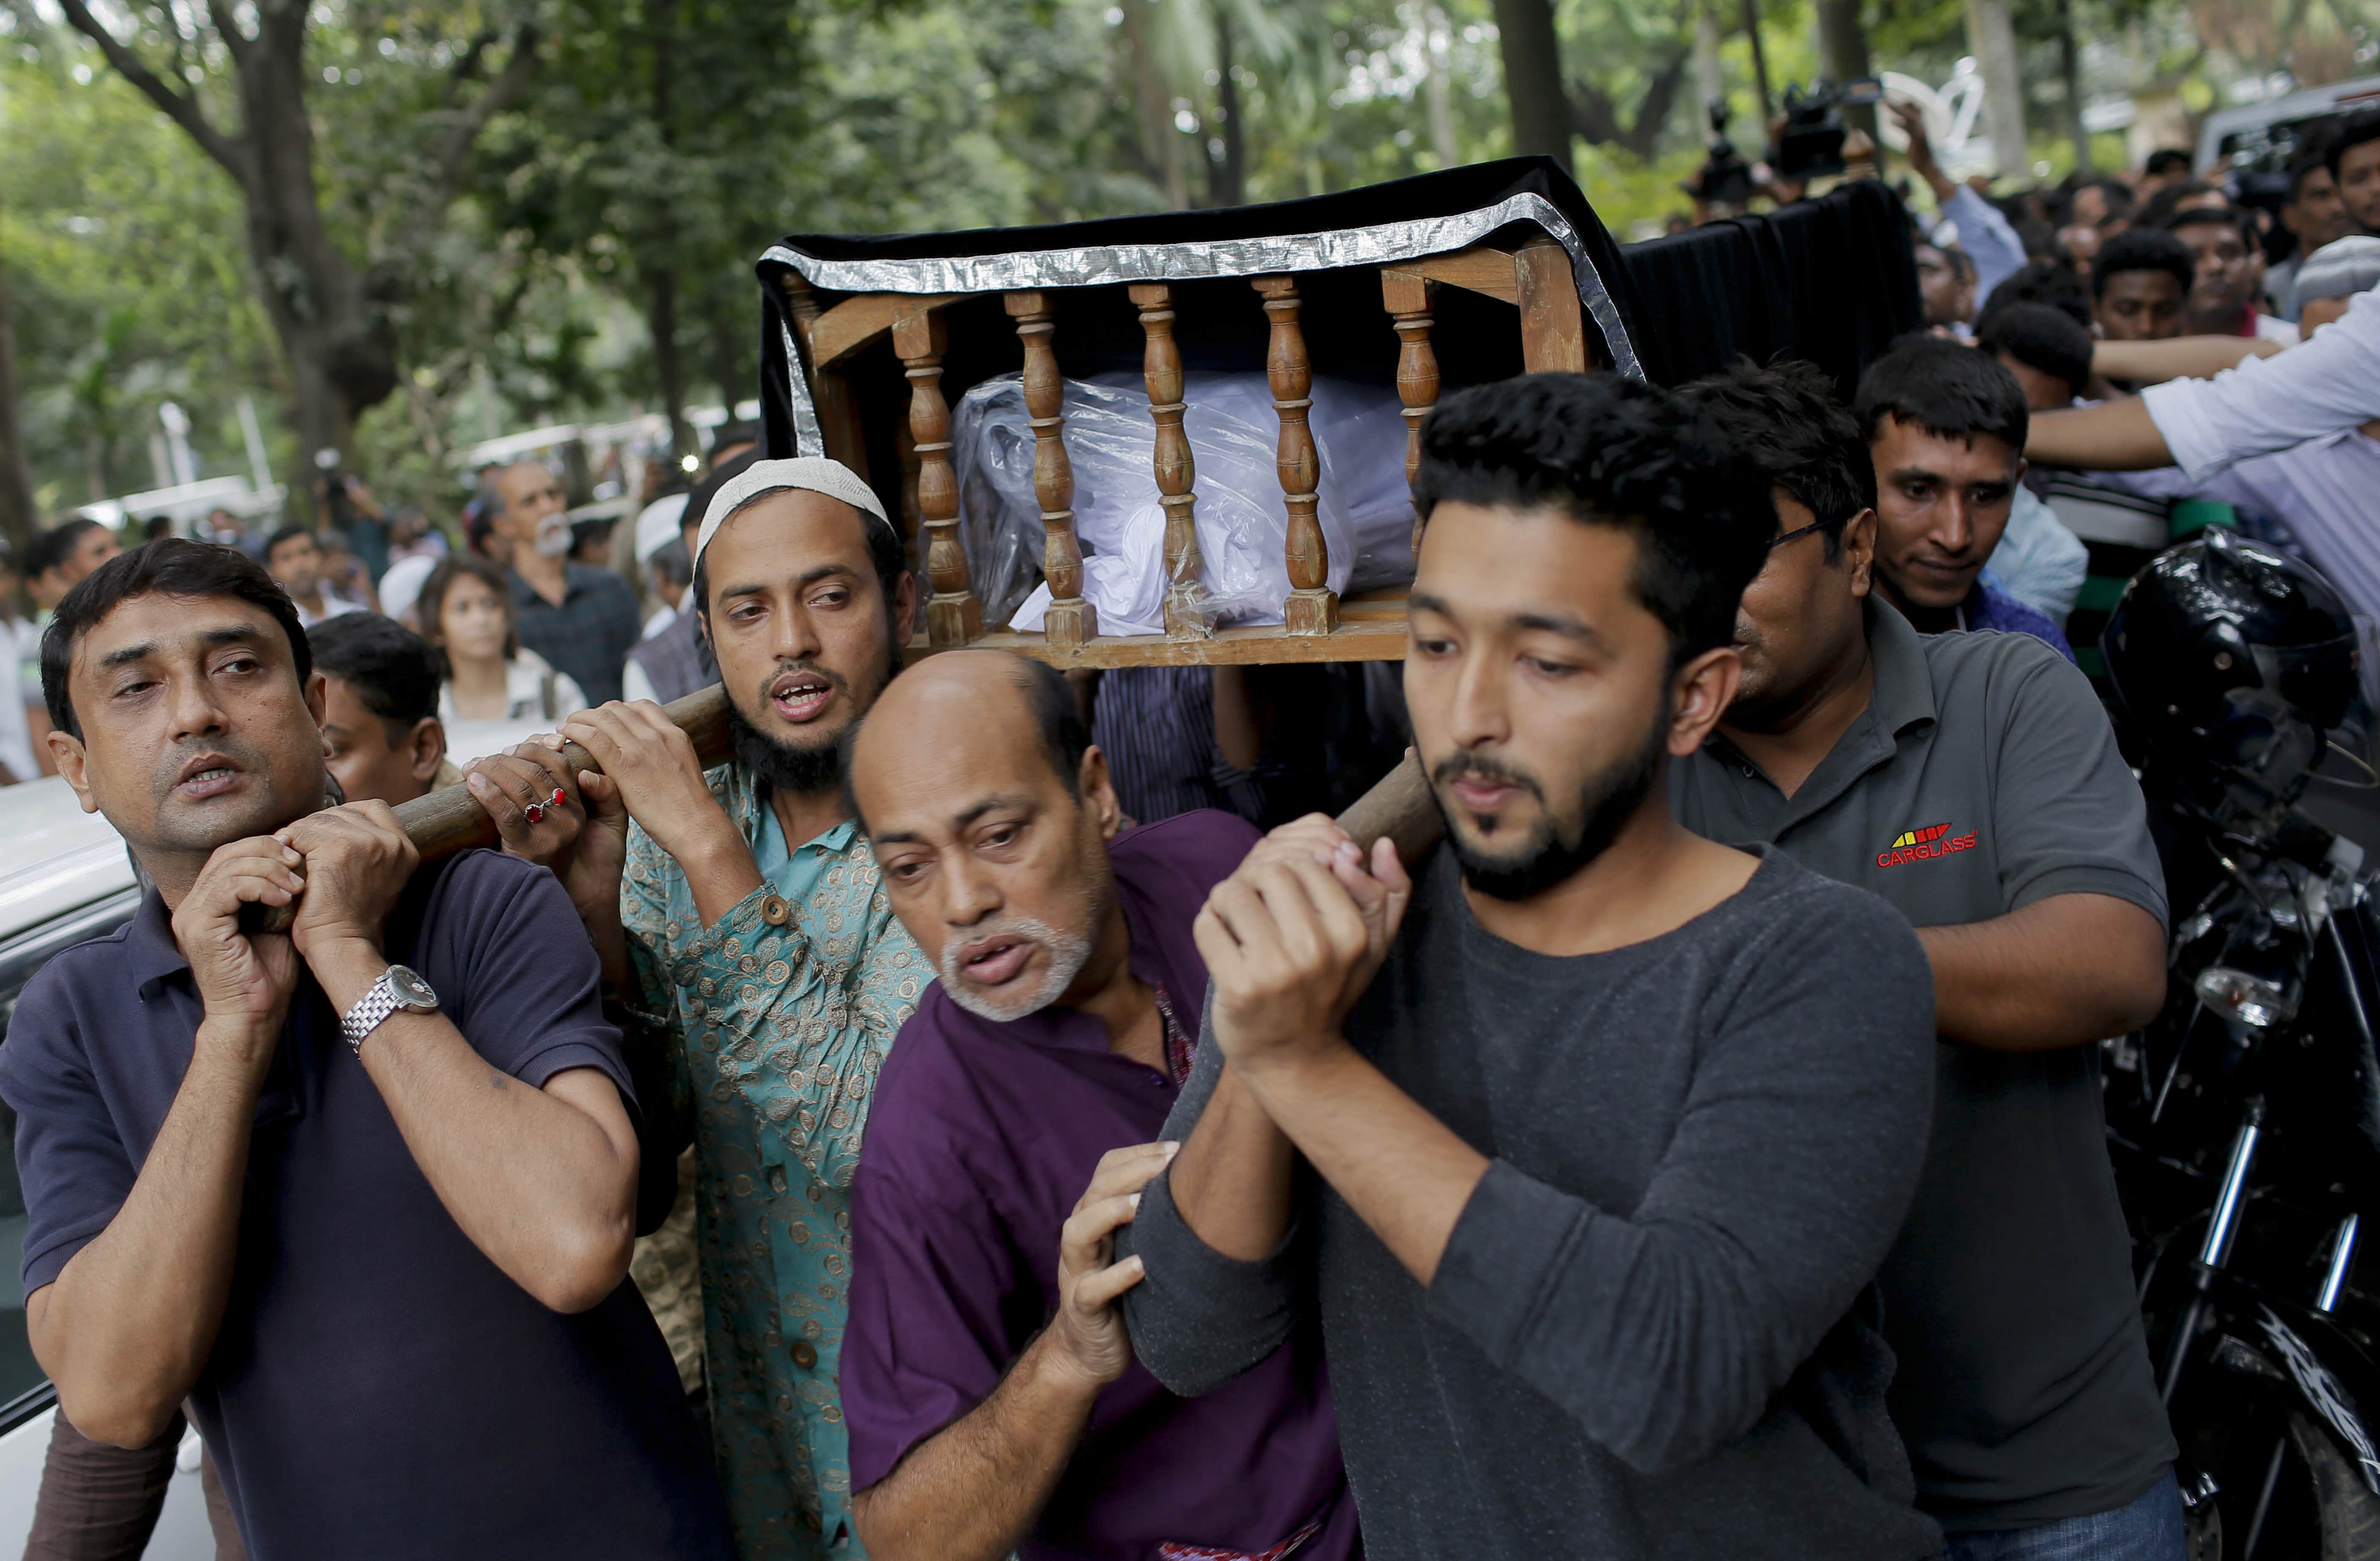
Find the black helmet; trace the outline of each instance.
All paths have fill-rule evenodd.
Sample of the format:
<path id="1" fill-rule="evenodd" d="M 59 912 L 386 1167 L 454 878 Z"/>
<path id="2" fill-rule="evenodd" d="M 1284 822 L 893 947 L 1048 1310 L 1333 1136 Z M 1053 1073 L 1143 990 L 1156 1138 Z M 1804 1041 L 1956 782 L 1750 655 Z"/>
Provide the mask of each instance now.
<path id="1" fill-rule="evenodd" d="M 2158 556 L 2129 583 L 2102 633 L 2101 650 L 2119 705 L 2131 725 L 2165 759 L 2180 767 L 2177 781 L 2247 782 L 2273 800 L 2293 801 L 2357 692 L 2357 629 L 2339 592 L 2311 567 L 2264 545 L 2212 526 Z"/>

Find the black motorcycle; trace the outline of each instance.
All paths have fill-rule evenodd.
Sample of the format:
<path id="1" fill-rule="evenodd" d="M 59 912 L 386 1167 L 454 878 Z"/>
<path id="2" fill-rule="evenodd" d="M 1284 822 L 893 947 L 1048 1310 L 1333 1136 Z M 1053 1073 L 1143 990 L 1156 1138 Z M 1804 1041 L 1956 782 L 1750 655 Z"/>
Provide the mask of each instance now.
<path id="1" fill-rule="evenodd" d="M 2298 806 L 2319 763 L 2352 749 L 2334 740 L 2356 706 L 2355 627 L 2337 592 L 2305 566 L 2255 543 L 2212 530 L 2158 558 L 2130 585 L 2102 639 L 2118 715 L 2152 804 L 2172 903 L 2168 1005 L 2147 1033 L 2108 1044 L 2104 1054 L 2111 1153 L 2132 1235 L 2153 1360 L 2179 1444 L 2193 1561 L 2245 1561 L 2249 1557 L 2380 1560 L 2380 1371 L 2374 1366 L 2380 1307 L 2354 1283 L 2366 1212 L 2380 1213 L 2380 875 L 2365 871 L 2362 849 L 2313 821 Z"/>

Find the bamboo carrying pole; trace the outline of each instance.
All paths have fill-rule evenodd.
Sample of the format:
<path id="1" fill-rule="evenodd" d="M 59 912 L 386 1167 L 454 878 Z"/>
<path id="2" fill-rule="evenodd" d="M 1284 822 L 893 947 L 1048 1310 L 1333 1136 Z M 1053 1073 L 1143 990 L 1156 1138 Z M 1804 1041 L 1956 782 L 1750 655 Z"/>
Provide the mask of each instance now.
<path id="1" fill-rule="evenodd" d="M 1366 853 L 1381 836 L 1393 840 L 1402 860 L 1412 866 L 1435 845 L 1442 835 L 1442 822 L 1431 798 L 1417 758 L 1409 752 L 1397 767 L 1341 815 L 1340 823 Z M 455 784 L 397 806 L 393 811 L 424 862 L 499 843 L 495 823 L 465 786 Z M 722 686 L 714 684 L 664 706 L 664 713 L 690 738 L 698 760 L 707 767 L 722 761 L 729 754 L 728 705 Z M 242 928 L 249 933 L 285 931 L 295 917 L 295 904 L 276 908 L 252 904 L 243 907 Z M 562 753 L 572 772 L 602 768 L 592 756 L 574 743 L 565 743 Z"/>

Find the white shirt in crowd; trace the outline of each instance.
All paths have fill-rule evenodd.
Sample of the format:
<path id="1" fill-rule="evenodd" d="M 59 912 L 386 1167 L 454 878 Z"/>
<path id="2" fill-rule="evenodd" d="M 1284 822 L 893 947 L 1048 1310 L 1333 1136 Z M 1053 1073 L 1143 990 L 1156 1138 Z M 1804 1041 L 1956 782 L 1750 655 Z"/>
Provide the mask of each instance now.
<path id="1" fill-rule="evenodd" d="M 17 783 L 35 779 L 42 775 L 31 747 L 29 700 L 38 698 L 38 632 L 22 620 L 0 620 L 0 671 L 6 678 L 0 685 L 7 694 L 0 699 L 0 762 Z M 24 675 L 29 646 L 34 672 L 30 680 Z"/>
<path id="2" fill-rule="evenodd" d="M 1939 209 L 1941 216 L 1956 227 L 1956 242 L 1965 250 L 1975 269 L 1974 308 L 1979 313 L 1998 284 L 2027 263 L 2022 242 L 2005 217 L 1972 187 L 1961 182 Z"/>
<path id="3" fill-rule="evenodd" d="M 319 612 L 310 611 L 301 603 L 295 603 L 301 626 L 310 627 L 316 623 L 336 616 L 361 610 L 361 604 L 339 598 L 325 586 L 319 592 L 323 606 Z"/>
<path id="4" fill-rule="evenodd" d="M 523 647 L 506 667 L 507 710 L 501 719 L 466 720 L 456 714 L 450 684 L 440 690 L 439 716 L 446 732 L 448 753 L 460 764 L 503 752 L 535 733 L 553 731 L 562 720 L 590 708 L 581 689 L 571 677 L 557 672 L 534 651 Z"/>
<path id="5" fill-rule="evenodd" d="M 2280 521 L 2317 569 L 2345 596 L 2357 614 L 2380 619 L 2380 530 L 2374 522 L 2380 514 L 2380 442 L 2352 428 L 2271 454 L 2251 457 L 2197 478 L 2179 467 L 2092 474 L 2093 481 L 2155 497 L 2197 497 L 2230 503 L 2241 511 Z"/>
<path id="6" fill-rule="evenodd" d="M 2085 544 L 2058 518 L 2047 503 L 2020 484 L 2015 491 L 2009 523 L 1985 568 L 1986 580 L 2004 594 L 2039 611 L 2061 626 L 2073 610 L 2088 573 L 2088 555 Z"/>
<path id="7" fill-rule="evenodd" d="M 646 621 L 640 635 L 640 639 L 650 639 L 663 631 L 674 621 L 678 611 L 665 603 L 661 603 Z"/>
<path id="8" fill-rule="evenodd" d="M 2317 331 L 2300 345 L 2268 358 L 2252 358 L 2208 380 L 2177 380 L 2146 388 L 2140 398 L 2181 470 L 2194 480 L 2204 480 L 2229 466 L 2352 430 L 2380 416 L 2380 288 L 2355 296 L 2345 316 Z"/>

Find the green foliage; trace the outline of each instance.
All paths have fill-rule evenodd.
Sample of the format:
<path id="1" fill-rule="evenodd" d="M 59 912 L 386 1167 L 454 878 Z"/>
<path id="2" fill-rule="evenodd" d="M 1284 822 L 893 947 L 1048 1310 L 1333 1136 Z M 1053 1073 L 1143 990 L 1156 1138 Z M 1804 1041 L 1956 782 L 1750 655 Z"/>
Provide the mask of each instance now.
<path id="1" fill-rule="evenodd" d="M 235 192 L 189 140 L 95 63 L 95 54 L 58 35 L 39 38 L 0 33 L 0 262 L 8 271 L 37 495 L 47 508 L 153 485 L 148 442 L 160 401 L 178 399 L 197 422 L 192 443 L 226 471 L 241 466 L 233 394 L 218 394 L 222 387 L 258 387 L 260 405 L 274 397 L 278 369 L 272 337 L 251 291 Z"/>
<path id="2" fill-rule="evenodd" d="M 333 242 L 370 276 L 397 341 L 401 384 L 358 428 L 362 462 L 382 495 L 448 513 L 458 495 L 452 456 L 473 440 L 537 424 L 746 398 L 755 380 L 755 257 L 780 235 L 1050 223 L 1210 200 L 1219 190 L 1269 201 L 1505 155 L 1512 144 L 1491 0 L 315 0 L 307 64 L 317 185 Z M 91 42 L 0 0 L 0 259 L 11 284 L 31 457 L 45 506 L 148 486 L 158 402 L 181 401 L 208 473 L 245 470 L 234 407 L 252 395 L 282 460 L 287 375 L 261 306 L 238 193 L 188 137 L 112 72 Z M 1707 136 L 1690 59 L 1697 0 L 1554 0 L 1569 88 L 1608 144 L 1580 143 L 1573 167 L 1600 215 L 1624 238 L 1681 212 Z M 2072 0 L 2077 34 L 2101 47 L 2098 67 L 2208 103 L 2211 37 L 2235 38 L 2239 57 L 2364 37 L 2372 0 L 2304 0 L 2283 24 L 2248 0 Z M 1876 64 L 1941 82 L 1966 50 L 1963 0 L 1868 0 L 1866 24 Z M 481 131 L 456 201 L 434 201 L 441 150 L 524 18 L 536 22 L 540 67 L 526 93 Z M 227 56 L 211 32 L 175 54 L 165 9 L 127 0 L 128 39 L 176 73 L 219 126 L 237 121 Z M 2016 0 L 2039 156 L 2063 173 L 2069 152 L 2056 134 L 2055 0 Z M 1740 0 L 1709 4 L 1737 147 L 1756 158 L 1765 141 Z M 1817 75 L 1812 0 L 1756 0 L 1771 89 Z"/>

